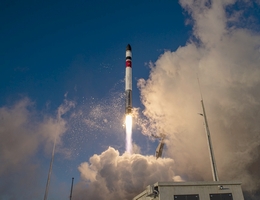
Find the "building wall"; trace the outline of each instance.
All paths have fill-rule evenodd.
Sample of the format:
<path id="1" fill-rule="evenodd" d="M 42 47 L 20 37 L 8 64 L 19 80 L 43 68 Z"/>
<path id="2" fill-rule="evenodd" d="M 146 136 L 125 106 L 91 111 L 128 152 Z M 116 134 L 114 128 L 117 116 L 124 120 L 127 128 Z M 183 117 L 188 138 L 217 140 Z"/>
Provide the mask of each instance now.
<path id="1" fill-rule="evenodd" d="M 151 194 L 148 198 L 147 196 L 152 191 L 148 191 L 152 188 L 148 186 L 147 189 L 135 197 L 134 200 L 153 200 L 151 199 L 158 200 L 174 200 L 174 195 L 179 195 L 198 194 L 199 196 L 199 200 L 210 200 L 210 194 L 232 193 L 233 199 L 234 200 L 244 200 L 244 199 L 241 187 L 241 183 L 231 182 L 183 182 L 179 183 L 171 182 L 160 182 L 154 184 L 153 187 L 158 187 L 159 192 L 159 196 L 154 198 L 155 197 Z M 222 189 L 219 187 L 222 186 Z"/>

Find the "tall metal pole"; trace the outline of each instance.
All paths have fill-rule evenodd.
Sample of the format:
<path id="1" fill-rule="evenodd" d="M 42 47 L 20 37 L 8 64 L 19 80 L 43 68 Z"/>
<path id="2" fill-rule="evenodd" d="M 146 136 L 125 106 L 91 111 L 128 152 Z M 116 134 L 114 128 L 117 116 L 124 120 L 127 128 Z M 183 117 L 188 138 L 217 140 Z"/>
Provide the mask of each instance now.
<path id="1" fill-rule="evenodd" d="M 203 111 L 203 115 L 205 128 L 208 144 L 209 151 L 211 163 L 212 172 L 213 180 L 215 181 L 219 181 L 217 170 L 216 163 L 213 150 L 210 134 L 210 132 L 207 119 L 206 114 L 206 113 L 203 100 L 202 94 L 200 86 L 199 78 L 197 77 L 198 78 L 198 82 L 201 96 L 201 103 Z"/>
<path id="2" fill-rule="evenodd" d="M 209 150 L 210 156 L 211 164 L 213 179 L 215 181 L 219 181 L 218 176 L 216 164 L 213 150 L 210 134 L 210 132 L 207 120 L 204 104 L 202 99 L 201 101 L 203 112 L 204 121 L 205 127 L 207 138 Z"/>
<path id="3" fill-rule="evenodd" d="M 72 196 L 73 188 L 74 177 L 72 177 L 72 181 L 70 195 L 70 200 L 72 200 Z"/>
<path id="4" fill-rule="evenodd" d="M 58 136 L 55 136 L 54 144 L 53 147 L 51 160 L 49 169 L 48 176 L 47 180 L 45 193 L 44 198 L 44 200 L 47 200 L 49 188 L 50 181 L 52 170 L 53 163 L 54 159 L 55 148 L 56 144 L 56 137 Z"/>

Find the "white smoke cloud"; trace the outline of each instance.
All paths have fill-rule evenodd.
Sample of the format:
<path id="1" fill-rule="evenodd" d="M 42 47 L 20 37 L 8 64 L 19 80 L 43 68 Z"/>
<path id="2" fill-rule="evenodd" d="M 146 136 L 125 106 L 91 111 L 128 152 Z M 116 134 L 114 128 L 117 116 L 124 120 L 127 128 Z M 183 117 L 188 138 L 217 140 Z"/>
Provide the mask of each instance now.
<path id="1" fill-rule="evenodd" d="M 215 151 L 220 180 L 241 180 L 245 190 L 252 191 L 259 189 L 259 183 L 260 173 L 256 170 L 251 171 L 260 160 L 258 153 L 260 144 L 259 135 L 260 127 L 259 122 L 260 94 L 259 90 L 260 82 L 260 69 L 259 65 L 260 55 L 260 34 L 247 28 L 237 27 L 240 17 L 236 16 L 237 12 L 227 13 L 227 7 L 231 7 L 235 2 L 234 0 L 210 1 L 203 0 L 197 1 L 181 0 L 180 4 L 191 15 L 193 22 L 193 37 L 184 47 L 180 47 L 174 52 L 165 52 L 151 67 L 151 72 L 148 80 L 141 79 L 138 84 L 141 91 L 142 101 L 145 107 L 144 114 L 152 125 L 155 134 L 163 130 L 167 135 L 168 156 L 175 160 L 175 172 L 181 175 L 188 180 L 211 180 L 211 174 L 205 134 L 202 123 L 203 119 L 196 113 L 201 113 L 200 97 L 198 83 L 196 74 L 199 74 L 201 84 Z"/>
<path id="2" fill-rule="evenodd" d="M 68 153 L 68 151 L 62 147 L 61 137 L 66 130 L 66 123 L 62 116 L 69 108 L 75 105 L 71 102 L 65 101 L 58 109 L 57 116 L 53 117 L 45 115 L 39 116 L 34 107 L 34 105 L 28 98 L 24 98 L 13 105 L 9 107 L 5 106 L 0 108 L 0 168 L 0 199 L 34 199 L 44 195 L 41 184 L 42 180 L 39 181 L 43 174 L 40 168 L 40 162 L 36 155 L 43 148 L 48 156 L 50 155 L 50 150 L 52 149 L 55 137 L 57 138 L 57 151 L 61 153 Z M 47 170 L 44 174 L 44 181 L 47 174 Z"/>
<path id="3" fill-rule="evenodd" d="M 145 156 L 138 154 L 126 154 L 120 155 L 118 151 L 110 147 L 100 155 L 94 155 L 89 159 L 89 163 L 85 162 L 80 165 L 79 168 L 83 181 L 75 187 L 73 199 L 101 199 L 132 199 L 137 193 L 142 191 L 147 185 L 152 184 L 158 181 L 181 181 L 180 177 L 175 175 L 173 171 L 174 161 L 169 158 L 159 158 L 157 161 L 154 156 Z M 88 187 L 84 187 L 84 183 Z"/>

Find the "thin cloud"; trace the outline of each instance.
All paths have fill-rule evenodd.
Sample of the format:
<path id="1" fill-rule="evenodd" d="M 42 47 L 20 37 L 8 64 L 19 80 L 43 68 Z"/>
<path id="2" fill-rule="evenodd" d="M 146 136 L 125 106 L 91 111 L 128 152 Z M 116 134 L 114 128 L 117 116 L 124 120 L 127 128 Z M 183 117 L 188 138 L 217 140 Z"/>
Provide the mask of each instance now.
<path id="1" fill-rule="evenodd" d="M 40 150 L 44 149 L 48 156 L 52 148 L 55 137 L 57 137 L 58 146 L 57 151 L 61 153 L 69 153 L 61 146 L 61 138 L 66 129 L 66 123 L 62 117 L 62 116 L 67 110 L 73 106 L 73 102 L 64 102 L 58 109 L 57 116 L 53 117 L 44 115 L 40 117 L 34 108 L 34 104 L 27 98 L 24 98 L 13 105 L 9 107 L 0 107 L 0 158 L 0 199 L 34 199 L 43 196 L 44 192 L 41 185 L 43 176 L 40 160 L 36 158 Z"/>

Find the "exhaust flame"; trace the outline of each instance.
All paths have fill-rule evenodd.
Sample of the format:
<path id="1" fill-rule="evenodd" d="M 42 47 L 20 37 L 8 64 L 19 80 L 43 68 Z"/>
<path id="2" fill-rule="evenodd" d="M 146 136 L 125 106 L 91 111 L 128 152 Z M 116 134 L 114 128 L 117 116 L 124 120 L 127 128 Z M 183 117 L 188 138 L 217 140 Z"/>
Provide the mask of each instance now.
<path id="1" fill-rule="evenodd" d="M 132 116 L 130 115 L 126 115 L 126 121 L 125 119 L 126 129 L 126 152 L 130 153 L 131 155 L 132 151 Z"/>

